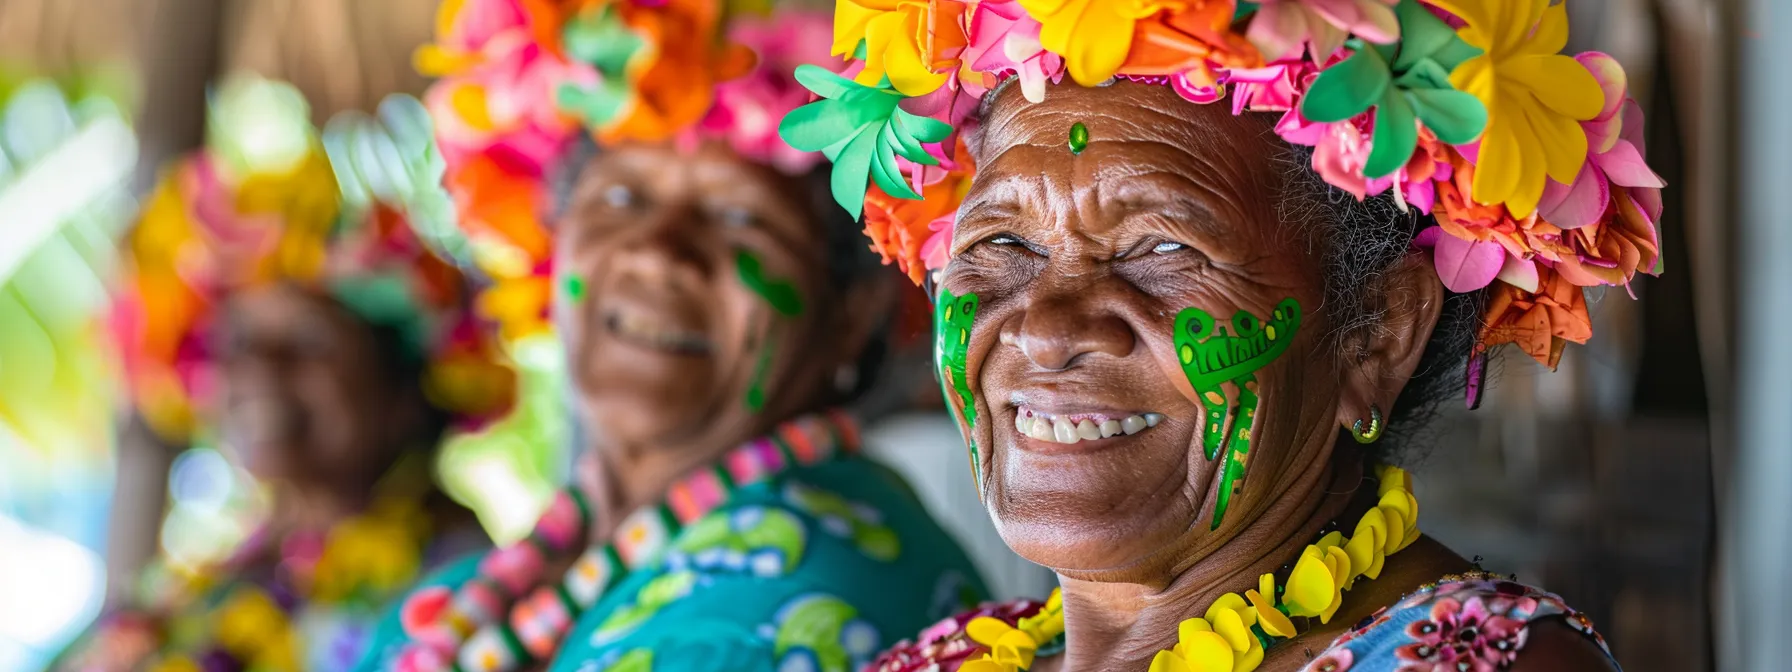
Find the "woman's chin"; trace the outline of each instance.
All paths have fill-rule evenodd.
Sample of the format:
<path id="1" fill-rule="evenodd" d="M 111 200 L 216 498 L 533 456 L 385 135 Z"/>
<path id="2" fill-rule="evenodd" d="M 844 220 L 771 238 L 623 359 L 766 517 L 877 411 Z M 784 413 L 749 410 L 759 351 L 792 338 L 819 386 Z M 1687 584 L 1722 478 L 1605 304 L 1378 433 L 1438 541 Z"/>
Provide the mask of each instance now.
<path id="1" fill-rule="evenodd" d="M 1022 479 L 1004 479 L 994 489 L 991 505 L 1002 538 L 1019 555 L 1032 562 L 1060 571 L 1101 574 L 1111 572 L 1124 575 L 1141 570 L 1140 580 L 1149 580 L 1150 569 L 1167 550 L 1186 546 L 1195 532 L 1201 493 L 1189 491 L 1189 478 L 1184 470 L 1164 470 L 1150 476 L 1139 473 L 1081 474 L 1045 473 Z"/>

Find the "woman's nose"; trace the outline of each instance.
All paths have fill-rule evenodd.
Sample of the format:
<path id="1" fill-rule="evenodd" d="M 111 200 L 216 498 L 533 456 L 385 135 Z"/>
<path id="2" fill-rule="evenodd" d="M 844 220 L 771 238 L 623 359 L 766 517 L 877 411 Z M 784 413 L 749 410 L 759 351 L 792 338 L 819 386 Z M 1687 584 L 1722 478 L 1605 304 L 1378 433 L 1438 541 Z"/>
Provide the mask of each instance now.
<path id="1" fill-rule="evenodd" d="M 1041 369 L 1058 370 L 1069 368 L 1085 355 L 1098 354 L 1121 358 L 1131 354 L 1136 344 L 1136 337 L 1130 325 L 1118 315 L 1102 305 L 1093 292 L 1083 291 L 1075 293 L 1061 293 L 1034 299 L 1024 308 L 1020 319 L 1007 321 L 1000 336 L 1002 343 L 1019 348 L 1025 356 Z"/>
<path id="2" fill-rule="evenodd" d="M 621 245 L 615 262 L 642 277 L 668 277 L 681 274 L 709 275 L 715 262 L 706 250 L 703 216 L 699 209 L 690 205 L 668 204 L 644 216 L 635 235 Z"/>

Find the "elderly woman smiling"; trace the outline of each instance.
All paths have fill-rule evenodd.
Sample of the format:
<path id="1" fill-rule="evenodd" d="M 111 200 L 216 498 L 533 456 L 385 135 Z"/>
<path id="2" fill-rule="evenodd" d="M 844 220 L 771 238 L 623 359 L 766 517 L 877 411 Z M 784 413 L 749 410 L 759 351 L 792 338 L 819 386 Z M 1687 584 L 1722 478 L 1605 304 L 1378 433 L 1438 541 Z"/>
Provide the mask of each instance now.
<path id="1" fill-rule="evenodd" d="M 1545 0 L 1187 2 L 1042 0 L 933 2 L 925 10 L 841 0 L 834 48 L 865 60 L 838 77 L 810 68 L 798 76 L 824 99 L 785 117 L 783 134 L 796 148 L 835 147 L 836 195 L 849 209 L 861 207 L 857 186 L 871 180 L 865 217 L 876 247 L 912 268 L 925 268 L 936 297 L 940 378 L 976 466 L 979 491 L 1009 546 L 1060 574 L 1062 590 L 1045 603 L 995 604 L 945 622 L 882 656 L 873 669 L 1432 670 L 1616 668 L 1587 620 L 1550 593 L 1491 576 L 1419 532 L 1410 479 L 1390 462 L 1386 429 L 1408 430 L 1454 390 L 1478 402 L 1488 349 L 1511 342 L 1553 367 L 1565 343 L 1588 337 L 1583 286 L 1623 283 L 1655 268 L 1659 180 L 1642 162 L 1637 108 L 1625 98 L 1623 72 L 1605 55 L 1564 56 L 1566 10 Z"/>

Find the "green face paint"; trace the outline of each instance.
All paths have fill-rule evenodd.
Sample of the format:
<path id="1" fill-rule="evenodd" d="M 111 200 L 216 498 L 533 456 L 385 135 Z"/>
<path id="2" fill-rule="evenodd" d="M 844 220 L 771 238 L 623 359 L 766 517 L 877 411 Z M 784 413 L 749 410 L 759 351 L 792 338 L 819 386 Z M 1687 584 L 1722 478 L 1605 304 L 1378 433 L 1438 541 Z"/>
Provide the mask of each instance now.
<path id="1" fill-rule="evenodd" d="M 1294 298 L 1286 298 L 1278 304 L 1267 321 L 1241 309 L 1232 319 L 1233 336 L 1207 312 L 1193 307 L 1182 310 L 1176 318 L 1174 336 L 1180 366 L 1204 408 L 1205 415 L 1200 433 L 1206 459 L 1216 459 L 1223 444 L 1229 444 L 1211 527 L 1217 529 L 1232 497 L 1241 488 L 1258 404 L 1256 372 L 1285 352 L 1300 326 L 1302 309 Z M 1226 441 L 1227 397 L 1223 384 L 1229 382 L 1238 390 L 1238 400 L 1229 407 L 1233 421 L 1230 442 Z"/>
<path id="2" fill-rule="evenodd" d="M 1087 128 L 1082 122 L 1075 122 L 1070 130 L 1068 146 L 1073 155 L 1079 155 L 1086 149 L 1089 142 L 1089 133 Z"/>
<path id="3" fill-rule="evenodd" d="M 576 276 L 567 276 L 562 280 L 564 294 L 570 299 L 576 302 L 582 300 L 586 294 L 586 286 L 585 281 L 582 277 Z"/>
<path id="4" fill-rule="evenodd" d="M 767 277 L 764 273 L 762 262 L 745 249 L 737 251 L 737 269 L 740 282 L 768 303 L 778 315 L 788 318 L 799 316 L 804 312 L 804 303 L 800 292 L 794 283 L 784 279 Z M 745 403 L 750 412 L 759 413 L 765 406 L 765 382 L 769 374 L 772 356 L 776 349 L 776 341 L 768 335 L 761 346 L 749 387 L 745 396 Z"/>
<path id="5" fill-rule="evenodd" d="M 955 390 L 957 401 L 961 404 L 965 427 L 963 435 L 969 451 L 972 471 L 980 498 L 983 490 L 980 472 L 980 459 L 973 432 L 976 422 L 974 398 L 968 383 L 966 369 L 969 337 L 979 305 L 979 298 L 973 292 L 958 297 L 942 287 L 935 309 L 936 362 L 948 408 L 952 408 Z"/>
<path id="6" fill-rule="evenodd" d="M 801 294 L 795 284 L 781 278 L 771 278 L 764 275 L 762 264 L 754 255 L 744 249 L 737 252 L 737 266 L 739 278 L 742 284 L 762 298 L 780 314 L 786 317 L 794 317 L 804 313 L 804 305 Z"/>

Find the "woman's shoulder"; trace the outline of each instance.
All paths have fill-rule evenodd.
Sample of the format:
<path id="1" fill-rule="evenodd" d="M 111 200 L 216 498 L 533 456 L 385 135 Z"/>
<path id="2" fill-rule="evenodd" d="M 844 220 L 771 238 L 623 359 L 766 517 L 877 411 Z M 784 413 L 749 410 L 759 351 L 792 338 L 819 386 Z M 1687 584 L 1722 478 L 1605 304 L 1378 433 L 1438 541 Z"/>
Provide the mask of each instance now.
<path id="1" fill-rule="evenodd" d="M 1421 669 L 1479 669 L 1552 670 L 1619 669 L 1590 619 L 1551 592 L 1492 575 L 1478 573 L 1448 577 L 1419 589 L 1359 622 L 1305 667 L 1308 672 L 1346 672 L 1350 670 Z"/>

